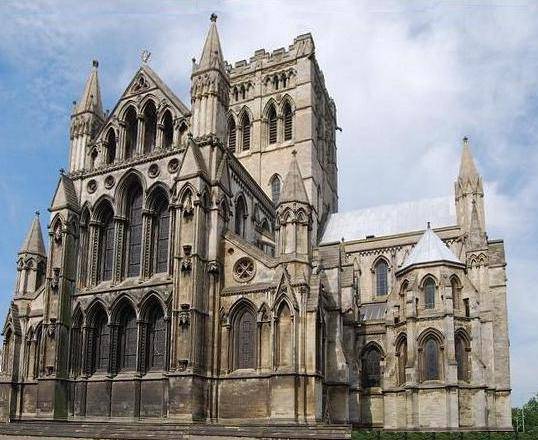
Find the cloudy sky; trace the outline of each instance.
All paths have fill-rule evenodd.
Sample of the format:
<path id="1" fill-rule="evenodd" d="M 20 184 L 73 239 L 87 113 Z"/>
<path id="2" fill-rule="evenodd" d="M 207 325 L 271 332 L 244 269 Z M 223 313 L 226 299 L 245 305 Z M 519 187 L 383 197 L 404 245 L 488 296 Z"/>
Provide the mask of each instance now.
<path id="1" fill-rule="evenodd" d="M 72 101 L 79 99 L 93 58 L 99 59 L 104 108 L 111 108 L 138 67 L 142 48 L 152 51 L 151 65 L 186 103 L 191 102 L 188 95 L 191 57 L 199 57 L 211 13 L 216 11 L 225 58 L 231 62 L 247 58 L 257 49 L 287 47 L 299 33 L 312 32 L 316 45 L 316 55 L 338 109 L 338 121 L 343 130 L 338 136 L 340 210 L 452 194 L 463 136 L 468 136 L 479 168 L 485 179 L 489 238 L 504 238 L 507 247 L 513 396 L 517 405 L 538 390 L 538 374 L 533 359 L 538 358 L 538 304 L 535 299 L 538 249 L 538 2 L 517 0 L 465 1 L 294 1 L 290 0 L 236 1 L 80 1 L 5 0 L 0 3 L 0 206 L 0 315 L 4 316 L 14 288 L 16 254 L 36 208 L 46 214 L 58 176 L 58 169 L 67 165 L 69 115 Z M 48 215 L 41 215 L 45 227 Z"/>

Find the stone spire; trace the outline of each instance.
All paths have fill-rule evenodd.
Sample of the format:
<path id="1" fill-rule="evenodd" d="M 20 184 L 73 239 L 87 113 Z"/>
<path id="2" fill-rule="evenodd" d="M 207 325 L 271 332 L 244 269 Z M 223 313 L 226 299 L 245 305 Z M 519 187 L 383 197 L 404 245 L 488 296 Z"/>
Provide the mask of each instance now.
<path id="1" fill-rule="evenodd" d="M 479 175 L 477 170 L 470 150 L 468 138 L 464 136 L 463 141 L 463 147 L 458 178 L 461 180 L 474 179 L 478 179 Z"/>
<path id="2" fill-rule="evenodd" d="M 103 119 L 103 112 L 98 73 L 98 61 L 93 59 L 92 68 L 84 89 L 83 93 L 79 102 L 75 105 L 74 114 L 86 112 L 94 113 L 102 119 Z"/>
<path id="3" fill-rule="evenodd" d="M 217 19 L 217 15 L 213 13 L 210 18 L 211 23 L 203 48 L 200 60 L 196 67 L 197 72 L 198 71 L 215 68 L 224 70 L 224 61 L 217 28 L 216 23 Z"/>
<path id="4" fill-rule="evenodd" d="M 464 137 L 459 173 L 455 185 L 455 198 L 458 223 L 469 237 L 473 234 L 473 238 L 470 243 L 475 248 L 479 243 L 484 244 L 483 236 L 486 237 L 485 227 L 484 193 L 482 179 L 476 167 L 471 151 L 468 138 Z"/>
<path id="5" fill-rule="evenodd" d="M 94 59 L 92 69 L 85 86 L 83 93 L 79 102 L 75 103 L 71 119 L 70 137 L 71 143 L 70 151 L 69 172 L 75 172 L 84 169 L 86 165 L 86 158 L 90 156 L 88 149 L 100 127 L 102 126 L 104 119 L 97 68 L 99 63 Z"/>
<path id="6" fill-rule="evenodd" d="M 32 223 L 21 248 L 19 251 L 19 255 L 24 254 L 31 254 L 40 256 L 45 257 L 46 255 L 45 247 L 40 223 L 39 218 L 39 212 L 36 212 Z"/>
<path id="7" fill-rule="evenodd" d="M 293 157 L 287 174 L 284 181 L 279 201 L 279 204 L 291 202 L 297 202 L 309 204 L 309 201 L 300 170 L 296 157 L 297 153 L 295 149 L 292 153 Z"/>

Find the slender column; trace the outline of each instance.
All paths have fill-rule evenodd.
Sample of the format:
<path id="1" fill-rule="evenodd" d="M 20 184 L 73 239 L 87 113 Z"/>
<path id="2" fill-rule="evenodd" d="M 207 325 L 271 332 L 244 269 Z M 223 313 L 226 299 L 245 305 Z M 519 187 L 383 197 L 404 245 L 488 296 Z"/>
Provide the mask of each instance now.
<path id="1" fill-rule="evenodd" d="M 138 115 L 137 116 L 137 125 L 138 123 L 137 132 L 137 143 L 135 147 L 135 154 L 139 155 L 144 153 L 144 131 L 145 127 L 144 120 L 145 120 L 144 115 L 140 114 Z"/>
<path id="2" fill-rule="evenodd" d="M 95 286 L 98 282 L 98 277 L 99 267 L 98 269 L 99 260 L 98 256 L 99 250 L 100 228 L 100 223 L 96 222 L 91 222 L 89 226 L 89 241 L 90 245 L 88 250 L 88 254 L 89 268 L 87 276 L 86 285 L 90 285 Z"/>
<path id="3" fill-rule="evenodd" d="M 153 248 L 152 243 L 154 243 L 152 231 L 153 231 L 153 226 L 154 216 L 152 211 L 143 211 L 143 225 L 142 258 L 142 268 L 141 273 L 143 279 L 147 279 L 151 277 L 152 271 L 152 262 Z"/>
<path id="4" fill-rule="evenodd" d="M 122 280 L 124 271 L 124 261 L 123 257 L 124 253 L 125 232 L 126 220 L 124 217 L 114 217 L 115 227 L 115 237 L 114 241 L 115 245 L 114 250 L 114 257 L 113 280 L 114 284 L 118 283 Z"/>
<path id="5" fill-rule="evenodd" d="M 164 124 L 160 123 L 157 124 L 156 143 L 155 148 L 158 149 L 163 149 L 163 144 Z"/>
<path id="6" fill-rule="evenodd" d="M 121 160 L 125 160 L 125 154 L 126 132 L 126 126 L 125 121 L 119 121 L 118 138 L 117 146 L 118 150 L 116 153 L 118 158 Z"/>

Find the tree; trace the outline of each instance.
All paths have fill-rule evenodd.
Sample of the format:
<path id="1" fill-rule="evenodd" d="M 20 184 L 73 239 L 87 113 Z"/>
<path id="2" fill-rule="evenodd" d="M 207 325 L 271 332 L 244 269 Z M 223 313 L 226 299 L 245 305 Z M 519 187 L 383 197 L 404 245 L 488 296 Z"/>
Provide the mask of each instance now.
<path id="1" fill-rule="evenodd" d="M 538 393 L 537 393 L 532 397 L 520 408 L 512 408 L 512 417 L 514 430 L 523 431 L 523 425 L 525 432 L 533 433 L 538 433 Z"/>

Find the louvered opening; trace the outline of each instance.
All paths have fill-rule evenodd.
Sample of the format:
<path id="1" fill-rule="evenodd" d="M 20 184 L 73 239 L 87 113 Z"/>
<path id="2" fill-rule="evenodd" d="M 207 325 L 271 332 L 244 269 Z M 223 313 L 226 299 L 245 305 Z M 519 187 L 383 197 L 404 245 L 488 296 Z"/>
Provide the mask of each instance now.
<path id="1" fill-rule="evenodd" d="M 277 120 L 276 113 L 274 109 L 275 108 L 271 108 L 269 112 L 268 118 L 269 138 L 269 144 L 273 144 L 277 142 Z"/>
<path id="2" fill-rule="evenodd" d="M 292 116 L 292 112 L 290 107 L 287 103 L 284 109 L 284 140 L 288 141 L 292 139 L 293 123 Z"/>

